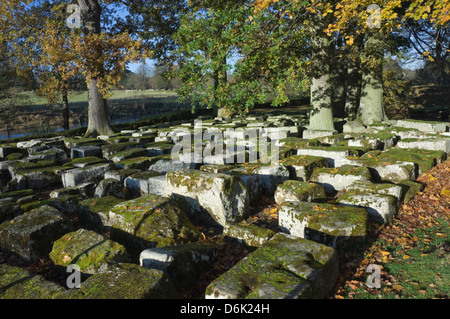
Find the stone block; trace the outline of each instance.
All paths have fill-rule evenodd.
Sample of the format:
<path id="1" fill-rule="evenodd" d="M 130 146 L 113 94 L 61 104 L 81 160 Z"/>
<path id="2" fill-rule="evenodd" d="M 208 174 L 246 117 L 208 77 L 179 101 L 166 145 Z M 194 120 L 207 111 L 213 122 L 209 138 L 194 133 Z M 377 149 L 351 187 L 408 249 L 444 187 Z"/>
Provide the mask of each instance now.
<path id="1" fill-rule="evenodd" d="M 332 291 L 338 276 L 338 268 L 337 255 L 334 249 L 305 239 L 279 233 L 215 280 L 207 287 L 205 295 L 206 299 L 291 299 L 327 298 Z"/>
<path id="2" fill-rule="evenodd" d="M 92 182 L 97 183 L 101 181 L 104 177 L 104 173 L 112 169 L 111 164 L 97 164 L 99 165 L 94 165 L 83 168 L 77 168 L 66 171 L 62 174 L 62 181 L 64 187 L 71 187 L 76 186 L 83 183 Z"/>
<path id="3" fill-rule="evenodd" d="M 288 180 L 283 183 L 279 185 L 276 190 L 274 196 L 275 202 L 280 205 L 286 202 L 306 201 L 307 202 L 313 201 L 313 200 L 326 197 L 325 190 L 322 186 L 318 185 L 319 184 L 305 182 L 294 180 Z"/>
<path id="4" fill-rule="evenodd" d="M 398 207 L 396 198 L 394 196 L 381 194 L 364 194 L 354 190 L 353 191 L 349 191 L 344 194 L 337 199 L 337 202 L 342 205 L 347 205 L 360 207 L 364 207 L 366 208 L 370 218 L 371 219 L 379 224 L 389 224 L 392 218 L 397 211 Z"/>
<path id="5" fill-rule="evenodd" d="M 336 248 L 341 249 L 345 247 L 361 247 L 366 239 L 367 231 L 368 214 L 365 208 L 349 207 L 323 203 L 295 202 L 287 202 L 279 206 L 279 225 L 282 230 L 292 235 L 308 239 Z"/>
<path id="6" fill-rule="evenodd" d="M 409 120 L 398 120 L 396 124 L 396 126 L 397 126 L 410 129 L 416 129 L 423 132 L 445 132 L 447 131 L 447 127 L 446 123 L 433 121 L 427 121 L 413 120 L 407 119 Z"/>
<path id="7" fill-rule="evenodd" d="M 247 246 L 254 247 L 258 247 L 262 245 L 276 234 L 272 229 L 259 227 L 253 223 L 250 224 L 242 222 L 241 223 L 231 224 L 227 224 L 224 228 L 223 235 L 227 237 L 235 240 Z"/>
<path id="8" fill-rule="evenodd" d="M 151 269 L 147 269 L 131 263 L 122 263 L 112 267 L 106 272 L 95 274 L 90 277 L 81 284 L 79 289 L 72 289 L 66 292 L 63 298 L 68 299 L 174 299 L 179 297 L 175 287 L 166 274 L 159 270 Z"/>
<path id="9" fill-rule="evenodd" d="M 293 155 L 284 159 L 280 159 L 280 163 L 288 168 L 290 173 L 290 177 L 297 180 L 304 181 L 308 181 L 315 168 L 328 167 L 328 162 L 327 158 L 315 156 L 301 155 Z"/>
<path id="10" fill-rule="evenodd" d="M 149 192 L 149 181 L 148 183 L 149 178 L 157 176 L 161 176 L 159 175 L 161 174 L 155 171 L 143 171 L 134 174 L 125 178 L 124 182 L 124 186 L 128 189 L 133 196 L 139 196 L 143 194 L 148 194 Z"/>
<path id="11" fill-rule="evenodd" d="M 52 248 L 53 241 L 59 238 L 64 234 L 72 230 L 72 226 L 69 220 L 57 210 L 49 206 L 45 205 L 34 209 L 0 225 L 0 246 L 16 253 L 27 260 L 35 260 L 35 259 L 48 256 Z"/>
<path id="12" fill-rule="evenodd" d="M 174 172 L 170 172 L 166 174 L 167 188 L 167 194 L 181 203 L 179 204 L 186 208 L 192 218 L 204 218 L 214 221 L 223 226 L 227 223 L 238 222 L 248 215 L 249 211 L 249 196 L 246 188 L 240 178 L 224 174 L 216 174 L 193 170 L 182 170 Z"/>
<path id="13" fill-rule="evenodd" d="M 172 280 L 172 281 L 177 288 L 187 288 L 195 284 L 200 273 L 210 268 L 212 264 L 218 256 L 218 246 L 216 245 L 201 243 L 192 243 L 173 247 L 151 248 L 142 251 L 139 258 L 141 267 L 152 269 L 157 269 L 166 272 Z"/>
<path id="14" fill-rule="evenodd" d="M 329 194 L 338 191 L 346 189 L 348 186 L 357 181 L 364 181 L 366 182 L 371 181 L 371 175 L 369 171 L 366 167 L 358 166 L 345 165 L 335 168 L 316 168 L 310 178 L 311 182 L 315 182 L 324 187 L 326 192 Z"/>
<path id="15" fill-rule="evenodd" d="M 10 300 L 15 299 L 27 299 L 31 300 L 42 299 L 57 299 L 62 297 L 65 292 L 64 287 L 46 279 L 40 275 L 35 274 L 26 269 L 2 263 L 0 266 L 0 299 L 6 299 Z"/>
<path id="16" fill-rule="evenodd" d="M 159 176 L 155 176 L 148 179 L 148 193 L 163 196 L 168 196 L 167 191 L 166 182 L 166 178 L 163 174 Z"/>
<path id="17" fill-rule="evenodd" d="M 166 197 L 150 194 L 131 200 L 120 203 L 109 210 L 103 224 L 111 229 L 111 239 L 127 246 L 133 247 L 137 249 L 141 249 L 179 245 L 197 240 L 200 235 L 194 227 L 187 216 L 174 201 Z"/>
<path id="18" fill-rule="evenodd" d="M 90 157 L 92 156 L 101 158 L 102 156 L 102 149 L 100 145 L 88 145 L 84 146 L 76 146 L 71 148 L 71 159 Z"/>
<path id="19" fill-rule="evenodd" d="M 106 271 L 110 265 L 128 261 L 125 247 L 111 240 L 105 238 L 96 232 L 84 229 L 78 229 L 77 231 L 69 232 L 54 242 L 52 250 L 49 255 L 54 264 L 66 267 L 72 264 L 76 264 L 80 267 L 80 271 L 84 273 L 93 274 Z"/>

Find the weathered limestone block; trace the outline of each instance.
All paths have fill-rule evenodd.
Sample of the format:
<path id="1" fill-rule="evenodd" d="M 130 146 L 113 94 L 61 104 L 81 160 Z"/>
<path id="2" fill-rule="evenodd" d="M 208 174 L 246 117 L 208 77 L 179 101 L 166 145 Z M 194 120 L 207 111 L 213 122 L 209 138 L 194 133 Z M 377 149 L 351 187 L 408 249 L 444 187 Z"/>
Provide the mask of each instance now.
<path id="1" fill-rule="evenodd" d="M 396 213 L 398 208 L 397 202 L 395 197 L 390 195 L 378 194 L 370 194 L 362 193 L 356 190 L 348 191 L 337 199 L 337 202 L 342 205 L 348 205 L 360 207 L 365 207 L 369 215 L 370 219 L 380 224 L 388 224 Z"/>
<path id="2" fill-rule="evenodd" d="M 428 121 L 412 120 L 409 119 L 405 120 L 398 120 L 396 124 L 396 126 L 397 126 L 410 129 L 416 129 L 423 132 L 446 132 L 447 128 L 446 123 L 433 121 Z"/>
<path id="3" fill-rule="evenodd" d="M 312 240 L 339 249 L 350 246 L 359 247 L 364 243 L 367 233 L 368 214 L 365 208 L 361 208 L 321 203 L 295 202 L 283 203 L 279 208 L 279 225 L 282 230 L 292 235 Z"/>
<path id="4" fill-rule="evenodd" d="M 127 263 L 123 263 L 116 266 L 111 267 L 109 271 L 93 275 L 82 283 L 79 289 L 71 289 L 62 297 L 69 299 L 171 299 L 178 298 L 178 294 L 173 284 L 164 272 L 154 269 L 147 269 L 134 264 Z"/>
<path id="5" fill-rule="evenodd" d="M 22 214 L 24 212 L 20 209 L 20 205 L 18 204 L 14 201 L 8 201 L 0 199 L 0 223 L 10 220 Z"/>
<path id="6" fill-rule="evenodd" d="M 239 242 L 251 247 L 258 247 L 264 244 L 264 243 L 275 235 L 275 232 L 267 228 L 263 228 L 258 226 L 253 223 L 250 224 L 241 222 L 236 224 L 227 224 L 224 228 L 223 232 L 224 236 L 237 240 Z"/>
<path id="7" fill-rule="evenodd" d="M 417 177 L 415 164 L 412 162 L 400 161 L 393 159 L 365 158 L 360 158 L 351 161 L 353 165 L 360 165 L 368 168 L 371 173 L 373 182 L 391 182 L 395 183 L 404 180 L 413 180 Z"/>
<path id="8" fill-rule="evenodd" d="M 39 208 L 34 209 L 0 225 L 0 246 L 16 253 L 27 260 L 33 260 L 38 258 L 47 256 L 51 250 L 53 242 L 64 234 L 71 231 L 72 226 L 69 220 L 56 209 L 45 204 Z"/>
<path id="9" fill-rule="evenodd" d="M 96 184 L 94 183 L 83 183 L 76 186 L 63 188 L 54 190 L 49 194 L 50 198 L 59 198 L 72 195 L 80 195 L 86 197 L 90 197 L 94 194 L 96 186 Z"/>
<path id="10" fill-rule="evenodd" d="M 126 178 L 125 177 L 124 184 L 125 186 L 130 192 L 133 196 L 139 196 L 143 194 L 148 194 L 149 192 L 149 178 L 157 176 L 160 176 L 160 173 L 155 171 L 141 171 L 143 172 L 138 172 Z"/>
<path id="11" fill-rule="evenodd" d="M 73 263 L 80 267 L 80 271 L 84 273 L 93 274 L 106 271 L 109 265 L 115 264 L 128 261 L 125 247 L 111 240 L 105 238 L 96 232 L 83 229 L 78 229 L 77 231 L 71 232 L 66 234 L 54 242 L 52 250 L 49 255 L 54 264 L 66 267 Z"/>
<path id="12" fill-rule="evenodd" d="M 104 225 L 111 229 L 111 238 L 121 243 L 143 249 L 156 247 L 160 247 L 183 244 L 189 242 L 196 241 L 200 235 L 186 215 L 172 199 L 155 195 L 146 195 L 133 200 L 122 202 L 109 210 Z"/>
<path id="13" fill-rule="evenodd" d="M 225 165 L 207 164 L 200 166 L 199 170 L 211 173 L 223 173 L 230 172 L 235 167 L 232 165 Z"/>
<path id="14" fill-rule="evenodd" d="M 366 151 L 362 148 L 343 146 L 327 146 L 329 147 L 321 146 L 312 147 L 304 148 L 297 149 L 297 155 L 306 155 L 322 157 L 327 158 L 328 162 L 328 167 L 338 167 L 349 163 L 347 157 L 354 157 L 356 158 L 362 155 Z"/>
<path id="15" fill-rule="evenodd" d="M 32 139 L 34 140 L 24 141 L 17 142 L 16 146 L 23 149 L 23 148 L 27 149 L 34 146 L 38 146 L 42 144 L 43 142 L 43 140 L 37 139 Z"/>
<path id="16" fill-rule="evenodd" d="M 142 147 L 143 145 L 137 143 L 131 142 L 126 142 L 122 143 L 118 143 L 118 144 L 114 143 L 110 144 L 102 145 L 102 157 L 108 160 L 111 160 L 113 155 L 114 154 L 119 152 L 128 150 L 133 148 Z"/>
<path id="17" fill-rule="evenodd" d="M 176 171 L 182 169 L 195 169 L 197 165 L 196 163 L 185 162 L 181 161 L 175 161 L 170 158 L 170 156 L 164 155 L 163 156 L 154 161 L 151 162 L 153 163 L 149 166 L 148 170 L 151 170 L 159 172 L 163 174 L 166 174 L 167 172 Z"/>
<path id="18" fill-rule="evenodd" d="M 258 175 L 261 180 L 261 186 L 262 192 L 268 195 L 273 195 L 275 191 L 279 184 L 281 184 L 286 180 L 290 179 L 290 173 L 287 167 L 283 165 L 261 165 L 254 170 L 253 173 Z"/>
<path id="19" fill-rule="evenodd" d="M 359 121 L 348 121 L 347 123 L 343 125 L 343 132 L 346 133 L 367 133 L 371 132 L 370 127 L 369 129 Z"/>
<path id="20" fill-rule="evenodd" d="M 157 142 L 151 143 L 146 145 L 146 149 L 148 150 L 149 154 L 148 156 L 157 156 L 165 154 L 170 154 L 172 149 L 174 145 L 173 144 L 168 142 L 163 141 L 161 142 Z"/>
<path id="21" fill-rule="evenodd" d="M 102 149 L 100 145 L 84 145 L 80 146 L 75 146 L 71 148 L 71 159 L 90 157 L 96 157 L 101 158 L 102 156 Z"/>
<path id="22" fill-rule="evenodd" d="M 65 151 L 61 149 L 46 147 L 48 146 L 36 146 L 34 151 L 29 151 L 34 148 L 29 148 L 28 150 L 29 154 L 29 158 L 32 160 L 43 161 L 50 161 L 55 163 L 59 163 L 67 159 L 67 155 Z M 40 148 L 46 148 L 42 150 Z"/>
<path id="23" fill-rule="evenodd" d="M 319 146 L 320 142 L 316 139 L 304 139 L 296 137 L 288 137 L 278 141 L 278 145 L 281 146 L 292 149 L 300 149 L 305 148 L 309 146 Z"/>
<path id="24" fill-rule="evenodd" d="M 105 160 L 99 157 L 92 156 L 89 156 L 85 157 L 79 157 L 68 162 L 64 164 L 63 163 L 63 167 L 68 169 L 73 168 L 81 168 L 86 167 L 90 165 L 100 164 L 105 162 Z"/>
<path id="25" fill-rule="evenodd" d="M 137 157 L 126 159 L 123 160 L 115 163 L 114 166 L 117 168 L 130 170 L 128 169 L 146 170 L 148 169 L 152 162 L 152 157 L 143 156 L 141 157 Z"/>
<path id="26" fill-rule="evenodd" d="M 403 197 L 403 191 L 401 186 L 393 184 L 387 183 L 376 183 L 361 181 L 356 181 L 347 187 L 346 190 L 350 191 L 353 190 L 358 190 L 363 193 L 371 194 L 373 193 L 378 194 L 382 194 L 394 196 L 397 199 L 397 203 L 401 201 Z"/>
<path id="27" fill-rule="evenodd" d="M 294 180 L 287 180 L 282 184 L 278 186 L 274 194 L 275 202 L 280 205 L 286 202 L 306 201 L 307 202 L 320 198 L 325 198 L 326 196 L 324 188 L 318 184 L 305 182 Z"/>
<path id="28" fill-rule="evenodd" d="M 262 188 L 262 184 L 261 177 L 258 175 L 253 173 L 253 168 L 250 169 L 246 167 L 239 167 L 231 170 L 230 173 L 233 176 L 239 177 L 243 183 L 247 190 L 249 197 L 250 204 L 257 203 L 261 196 L 263 191 Z"/>
<path id="29" fill-rule="evenodd" d="M 8 155 L 16 153 L 23 153 L 23 151 L 21 148 L 15 147 L 8 145 L 0 145 L 0 158 L 5 159 Z"/>
<path id="30" fill-rule="evenodd" d="M 63 287 L 53 282 L 47 280 L 43 277 L 35 274 L 23 268 L 1 263 L 0 266 L 0 299 L 51 299 L 60 298 L 66 290 Z"/>
<path id="31" fill-rule="evenodd" d="M 166 174 L 167 188 L 167 194 L 181 203 L 182 207 L 186 206 L 190 214 L 193 218 L 210 216 L 214 220 L 221 225 L 228 223 L 238 222 L 248 215 L 249 211 L 249 195 L 243 183 L 238 177 L 222 174 L 216 174 L 193 170 L 181 170 L 176 172 L 170 172 Z"/>
<path id="32" fill-rule="evenodd" d="M 326 298 L 331 292 L 338 276 L 338 270 L 337 255 L 334 249 L 305 239 L 279 233 L 215 280 L 207 287 L 205 295 L 206 299 L 289 299 L 312 298 Z"/>
<path id="33" fill-rule="evenodd" d="M 311 181 L 316 182 L 320 185 L 324 187 L 326 192 L 329 193 L 345 189 L 350 185 L 356 181 L 371 181 L 371 175 L 369 171 L 366 167 L 358 166 L 345 165 L 335 168 L 316 168 L 310 178 Z"/>
<path id="34" fill-rule="evenodd" d="M 141 266 L 150 269 L 157 269 L 166 272 L 172 280 L 176 287 L 181 288 L 186 288 L 196 283 L 198 277 L 201 272 L 208 269 L 218 256 L 218 245 L 199 243 L 192 243 L 173 247 L 151 248 L 142 251 L 139 258 Z"/>
<path id="35" fill-rule="evenodd" d="M 446 153 L 450 153 L 450 138 L 444 137 L 445 138 L 432 137 L 434 138 L 429 138 L 413 139 L 415 138 L 407 139 L 403 139 L 398 142 L 397 145 L 398 148 L 407 149 L 413 148 L 418 149 L 437 151 L 442 151 Z"/>
<path id="36" fill-rule="evenodd" d="M 148 182 L 148 193 L 163 196 L 168 196 L 167 192 L 166 183 L 166 178 L 163 174 L 158 176 L 150 177 L 147 182 Z"/>
<path id="37" fill-rule="evenodd" d="M 95 197 L 99 197 L 112 196 L 119 198 L 126 198 L 126 195 L 124 191 L 124 183 L 122 183 L 116 179 L 112 178 L 107 178 L 98 183 L 97 187 L 95 188 L 94 195 Z"/>
<path id="38" fill-rule="evenodd" d="M 280 159 L 280 163 L 285 166 L 289 169 L 291 178 L 303 181 L 308 181 L 314 169 L 318 167 L 328 167 L 328 160 L 323 157 L 303 155 L 293 155 L 285 159 Z"/>
<path id="39" fill-rule="evenodd" d="M 115 153 L 111 155 L 111 160 L 116 163 L 119 162 L 129 159 L 139 157 L 147 157 L 148 153 L 147 149 L 138 147 L 134 148 L 132 148 L 122 151 Z"/>
<path id="40" fill-rule="evenodd" d="M 413 199 L 415 195 L 419 192 L 423 190 L 424 186 L 424 185 L 420 183 L 407 180 L 408 181 L 401 181 L 397 183 L 397 185 L 402 187 L 403 196 L 401 201 L 406 204 L 412 199 Z"/>
<path id="41" fill-rule="evenodd" d="M 302 134 L 303 139 L 313 139 L 321 137 L 334 135 L 338 133 L 337 131 L 316 130 L 310 130 L 308 129 L 303 131 L 303 136 Z"/>
<path id="42" fill-rule="evenodd" d="M 69 149 L 78 147 L 83 146 L 92 146 L 92 145 L 96 146 L 100 146 L 106 144 L 104 143 L 106 142 L 101 139 L 97 138 L 95 138 L 71 137 L 73 138 L 64 138 L 63 141 L 66 148 Z"/>
<path id="43" fill-rule="evenodd" d="M 62 174 L 62 181 L 64 187 L 69 187 L 76 186 L 83 183 L 92 182 L 96 183 L 100 182 L 103 178 L 105 173 L 106 172 L 112 169 L 111 164 L 98 164 L 96 165 L 88 166 L 84 168 L 79 168 L 73 169 L 66 171 Z"/>
<path id="44" fill-rule="evenodd" d="M 115 179 L 122 183 L 124 182 L 125 178 L 139 172 L 139 170 L 137 169 L 119 169 L 121 170 L 117 170 L 105 172 L 104 178 L 106 179 L 111 178 Z"/>
<path id="45" fill-rule="evenodd" d="M 50 167 L 26 169 L 17 171 L 14 175 L 12 179 L 9 183 L 10 188 L 18 190 L 23 189 L 30 189 L 41 190 L 52 186 L 56 187 L 61 185 L 61 176 L 62 168 L 58 166 L 56 167 Z"/>
<path id="46" fill-rule="evenodd" d="M 80 202 L 80 206 L 78 214 L 79 220 L 81 227 L 91 230 L 97 230 L 102 231 L 106 230 L 109 219 L 108 215 L 110 210 L 115 206 L 124 201 L 123 199 L 118 198 L 111 196 L 101 197 L 89 198 L 84 200 Z"/>

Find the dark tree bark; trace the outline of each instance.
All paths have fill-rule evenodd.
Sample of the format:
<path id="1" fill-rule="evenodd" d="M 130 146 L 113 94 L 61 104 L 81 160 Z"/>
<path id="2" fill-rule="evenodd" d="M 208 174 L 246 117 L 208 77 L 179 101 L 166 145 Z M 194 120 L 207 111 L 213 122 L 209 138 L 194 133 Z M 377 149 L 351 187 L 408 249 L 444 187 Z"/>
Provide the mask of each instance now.
<path id="1" fill-rule="evenodd" d="M 63 91 L 62 96 L 62 110 L 63 124 L 63 128 L 65 131 L 70 129 L 69 120 L 69 113 L 68 96 L 67 91 Z"/>
<path id="2" fill-rule="evenodd" d="M 99 89 L 98 84 L 98 78 L 87 78 L 88 94 L 88 127 L 85 136 L 108 135 L 112 134 L 113 131 L 110 125 L 106 101 Z M 101 16 L 101 6 L 97 0 L 78 0 L 81 10 L 83 25 L 83 31 L 85 35 L 94 34 L 100 34 L 101 30 L 101 26 L 100 22 Z M 98 74 L 103 74 L 102 66 L 98 66 L 99 70 Z M 102 53 L 101 51 L 95 53 L 100 57 Z"/>

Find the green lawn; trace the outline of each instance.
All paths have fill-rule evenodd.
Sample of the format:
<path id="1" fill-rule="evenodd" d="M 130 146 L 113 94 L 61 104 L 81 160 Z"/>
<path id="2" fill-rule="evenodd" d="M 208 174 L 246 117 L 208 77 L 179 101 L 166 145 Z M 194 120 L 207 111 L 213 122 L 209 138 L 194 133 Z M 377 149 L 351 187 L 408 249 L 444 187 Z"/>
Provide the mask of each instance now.
<path id="1" fill-rule="evenodd" d="M 140 91 L 120 90 L 114 90 L 108 100 L 108 105 L 112 119 L 133 118 L 137 119 L 150 114 L 166 112 L 178 108 L 186 108 L 190 106 L 182 104 L 178 101 L 178 96 L 175 91 L 155 90 Z M 77 92 L 69 95 L 69 108 L 71 112 L 78 114 L 86 112 L 88 104 L 87 92 Z M 22 107 L 23 111 L 32 110 L 44 110 L 48 108 L 47 102 L 46 98 L 38 96 L 33 92 L 26 92 L 22 94 L 26 97 L 26 105 Z"/>

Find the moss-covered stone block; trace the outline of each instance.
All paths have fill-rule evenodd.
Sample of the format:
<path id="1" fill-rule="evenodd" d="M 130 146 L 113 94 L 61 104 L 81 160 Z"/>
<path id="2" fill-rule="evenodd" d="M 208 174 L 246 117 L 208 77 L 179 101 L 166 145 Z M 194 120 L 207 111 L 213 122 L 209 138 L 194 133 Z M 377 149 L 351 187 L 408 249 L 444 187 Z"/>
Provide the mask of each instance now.
<path id="1" fill-rule="evenodd" d="M 423 190 L 424 186 L 423 184 L 416 182 L 407 180 L 405 181 L 401 181 L 396 184 L 403 188 L 403 195 L 402 199 L 403 203 L 407 204 L 409 201 L 413 199 L 416 194 Z"/>
<path id="2" fill-rule="evenodd" d="M 218 255 L 218 246 L 213 244 L 203 242 L 199 242 L 172 247 L 150 248 L 142 251 L 139 258 L 141 266 L 150 269 L 158 269 L 168 273 L 174 284 L 177 288 L 187 288 L 195 284 L 200 273 L 209 269 Z"/>
<path id="3" fill-rule="evenodd" d="M 310 178 L 311 182 L 315 182 L 324 187 L 326 192 L 330 193 L 341 190 L 346 189 L 348 186 L 357 181 L 363 181 L 367 182 L 372 180 L 370 171 L 366 167 L 360 166 L 345 165 L 335 168 L 315 168 Z"/>
<path id="4" fill-rule="evenodd" d="M 104 230 L 109 219 L 109 212 L 112 208 L 120 203 L 126 201 L 123 199 L 117 198 L 113 196 L 107 196 L 103 197 L 88 198 L 80 202 L 79 216 L 79 221 L 81 226 L 85 228 L 92 229 Z"/>
<path id="5" fill-rule="evenodd" d="M 180 245 L 198 240 L 200 235 L 186 215 L 172 199 L 155 195 L 146 195 L 133 200 L 123 202 L 110 209 L 105 223 L 111 230 L 111 238 L 123 244 L 143 249 L 148 248 Z"/>
<path id="6" fill-rule="evenodd" d="M 63 167 L 69 169 L 74 168 L 85 167 L 90 165 L 99 164 L 105 162 L 105 160 L 101 158 L 93 156 L 88 156 L 86 157 L 82 157 L 74 159 L 64 164 L 63 163 Z"/>
<path id="7" fill-rule="evenodd" d="M 61 298 L 74 299 L 173 299 L 178 298 L 178 294 L 173 284 L 163 271 L 152 269 L 147 269 L 134 264 L 124 263 L 111 267 L 109 271 L 94 275 L 82 282 L 79 289 L 71 289 Z"/>
<path id="8" fill-rule="evenodd" d="M 252 223 L 240 222 L 242 223 L 231 224 L 227 224 L 224 228 L 223 235 L 251 247 L 259 247 L 275 235 L 274 231 L 270 229 L 261 227 Z"/>
<path id="9" fill-rule="evenodd" d="M 322 157 L 327 158 L 328 162 L 328 167 L 338 167 L 349 163 L 347 157 L 356 158 L 361 156 L 370 149 L 363 147 L 337 146 L 315 146 L 305 148 L 297 149 L 297 155 L 306 155 Z"/>
<path id="10" fill-rule="evenodd" d="M 224 299 L 284 299 L 325 298 L 329 296 L 337 279 L 338 273 L 337 254 L 333 248 L 305 239 L 279 233 L 215 280 L 207 287 L 205 295 L 207 299 L 219 298 Z"/>
<path id="11" fill-rule="evenodd" d="M 64 294 L 65 290 L 63 287 L 45 279 L 42 276 L 34 274 L 27 270 L 22 268 L 5 264 L 0 264 L 0 299 L 54 299 L 59 298 Z"/>
<path id="12" fill-rule="evenodd" d="M 274 196 L 275 202 L 280 205 L 286 202 L 301 201 L 305 201 L 309 202 L 313 200 L 326 197 L 325 190 L 322 186 L 318 185 L 319 184 L 305 182 L 294 180 L 288 180 L 279 185 L 276 190 Z"/>
<path id="13" fill-rule="evenodd" d="M 127 159 L 139 157 L 145 157 L 149 154 L 148 153 L 147 149 L 139 147 L 135 147 L 137 148 L 133 148 L 118 152 L 111 155 L 111 160 L 114 162 L 119 162 Z"/>
<path id="14" fill-rule="evenodd" d="M 66 233 L 72 230 L 72 225 L 68 219 L 56 209 L 47 205 L 45 205 L 18 216 L 11 220 L 0 224 L 0 246 L 16 253 L 27 260 L 34 260 L 38 258 L 47 256 L 51 250 L 54 241 Z"/>
<path id="15" fill-rule="evenodd" d="M 116 168 L 131 170 L 129 169 L 145 170 L 149 169 L 150 166 L 154 158 L 145 156 L 140 156 L 138 157 L 137 157 L 126 159 L 119 161 L 114 164 Z"/>
<path id="16" fill-rule="evenodd" d="M 124 246 L 111 240 L 105 238 L 96 232 L 82 229 L 66 234 L 54 242 L 52 250 L 49 255 L 54 264 L 66 267 L 71 264 L 75 264 L 79 266 L 81 272 L 91 274 L 106 271 L 109 265 L 125 262 L 129 260 Z"/>
<path id="17" fill-rule="evenodd" d="M 380 224 L 389 224 L 393 217 L 397 212 L 398 208 L 398 204 L 397 200 L 394 196 L 383 194 L 373 194 L 367 193 L 363 191 L 353 190 L 348 191 L 337 199 L 337 203 L 344 205 L 348 205 L 360 207 L 365 207 L 369 215 L 370 219 Z"/>
<path id="18" fill-rule="evenodd" d="M 288 138 L 281 139 L 279 142 L 280 146 L 284 146 L 284 147 L 296 150 L 296 149 L 303 148 L 310 146 L 319 146 L 320 142 L 316 139 L 304 139 L 296 137 L 286 137 Z"/>
<path id="19" fill-rule="evenodd" d="M 325 157 L 302 155 L 293 155 L 285 159 L 280 159 L 280 164 L 284 165 L 289 169 L 291 178 L 296 179 L 303 181 L 308 181 L 311 175 L 315 168 L 328 167 L 328 161 Z"/>
<path id="20" fill-rule="evenodd" d="M 105 141 L 96 138 L 92 138 L 72 137 L 68 137 L 63 139 L 66 148 L 69 149 L 79 146 L 92 146 L 90 145 L 100 146 L 105 144 Z"/>
<path id="21" fill-rule="evenodd" d="M 232 175 L 208 173 L 198 170 L 179 170 L 181 171 L 167 172 L 166 177 L 167 184 L 166 190 L 168 194 L 186 208 L 188 213 L 195 219 L 200 219 L 205 218 L 215 222 L 223 226 L 227 223 L 238 222 L 247 216 L 249 212 L 249 196 L 246 188 L 240 178 Z"/>
<path id="22" fill-rule="evenodd" d="M 331 247 L 341 249 L 345 247 L 359 247 L 364 243 L 367 233 L 368 214 L 366 209 L 323 203 L 295 202 L 280 204 L 279 211 L 279 224 L 281 229 L 293 235 L 316 241 Z"/>

